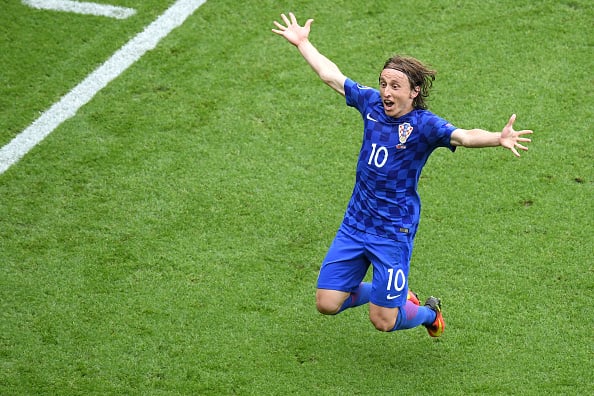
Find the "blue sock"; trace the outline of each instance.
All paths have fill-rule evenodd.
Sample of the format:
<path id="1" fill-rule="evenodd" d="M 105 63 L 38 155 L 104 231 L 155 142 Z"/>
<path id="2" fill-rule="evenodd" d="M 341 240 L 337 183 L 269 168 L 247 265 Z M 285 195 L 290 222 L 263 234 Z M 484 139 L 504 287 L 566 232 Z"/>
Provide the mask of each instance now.
<path id="1" fill-rule="evenodd" d="M 392 331 L 408 329 L 423 325 L 430 325 L 435 321 L 436 313 L 428 307 L 424 306 L 418 306 L 409 301 L 402 307 L 400 307 L 396 323 Z"/>
<path id="2" fill-rule="evenodd" d="M 362 282 L 356 291 L 350 294 L 344 302 L 340 309 L 337 313 L 341 312 L 348 308 L 352 308 L 358 306 L 368 303 L 371 290 L 371 283 L 366 282 Z"/>

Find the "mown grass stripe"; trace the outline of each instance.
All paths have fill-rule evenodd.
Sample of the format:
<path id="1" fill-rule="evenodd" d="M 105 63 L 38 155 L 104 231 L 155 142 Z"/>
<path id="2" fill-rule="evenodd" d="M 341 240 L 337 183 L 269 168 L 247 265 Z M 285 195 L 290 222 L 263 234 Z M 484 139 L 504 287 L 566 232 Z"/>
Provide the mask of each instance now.
<path id="1" fill-rule="evenodd" d="M 46 137 L 62 123 L 76 114 L 79 109 L 88 102 L 104 87 L 134 63 L 148 51 L 152 49 L 175 28 L 179 26 L 198 8 L 207 0 L 178 0 L 158 18 L 140 33 L 112 55 L 107 61 L 100 66 L 73 89 L 53 105 L 28 127 L 5 146 L 0 149 L 0 174 L 2 174 Z"/>
<path id="2" fill-rule="evenodd" d="M 136 10 L 130 8 L 87 2 L 80 2 L 68 0 L 22 0 L 22 3 L 36 9 L 61 11 L 66 12 L 71 12 L 81 14 L 110 17 L 117 19 L 125 19 L 135 14 Z"/>

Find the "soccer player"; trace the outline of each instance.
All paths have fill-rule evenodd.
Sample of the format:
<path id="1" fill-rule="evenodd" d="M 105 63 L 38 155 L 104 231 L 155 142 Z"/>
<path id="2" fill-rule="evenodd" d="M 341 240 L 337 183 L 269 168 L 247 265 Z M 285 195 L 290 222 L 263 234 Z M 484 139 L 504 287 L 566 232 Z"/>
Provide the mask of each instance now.
<path id="1" fill-rule="evenodd" d="M 295 47 L 323 82 L 346 98 L 346 104 L 357 109 L 361 114 L 364 126 L 362 144 L 357 164 L 355 185 L 342 223 L 321 266 L 317 282 L 316 305 L 319 313 L 333 315 L 346 309 L 369 303 L 369 317 L 376 329 L 386 332 L 407 329 L 424 325 L 431 337 L 442 336 L 445 324 L 441 311 L 441 301 L 435 297 L 429 297 L 423 306 L 408 288 L 409 265 L 420 216 L 420 203 L 417 186 L 421 171 L 431 153 L 438 147 L 445 147 L 453 151 L 459 146 L 476 148 L 502 146 L 519 156 L 518 150 L 528 150 L 522 143 L 531 140 L 522 136 L 533 132 L 528 130 L 516 131 L 512 127 L 517 116 L 513 114 L 501 132 L 491 132 L 480 129 L 461 130 L 428 110 L 426 101 L 436 73 L 415 58 L 395 56 L 387 60 L 379 76 L 379 90 L 363 86 L 346 77 L 335 64 L 319 52 L 308 39 L 313 19 L 307 20 L 303 26 L 299 25 L 293 13 L 281 15 L 283 23 L 275 22 L 273 32 L 282 36 Z M 370 265 L 374 266 L 372 283 L 362 282 Z"/>

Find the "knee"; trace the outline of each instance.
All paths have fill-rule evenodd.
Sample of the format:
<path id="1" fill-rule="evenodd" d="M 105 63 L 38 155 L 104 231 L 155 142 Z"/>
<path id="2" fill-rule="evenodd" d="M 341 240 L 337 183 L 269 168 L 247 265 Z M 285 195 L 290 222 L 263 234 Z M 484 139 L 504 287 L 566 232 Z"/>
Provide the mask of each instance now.
<path id="1" fill-rule="evenodd" d="M 340 310 L 344 301 L 345 297 L 342 292 L 335 292 L 323 290 L 318 290 L 316 294 L 316 307 L 318 311 L 322 314 L 327 315 L 332 315 L 337 314 Z"/>
<path id="2" fill-rule="evenodd" d="M 370 320 L 374 326 L 378 331 L 385 332 L 389 332 L 393 330 L 395 326 L 396 322 L 396 316 L 394 316 L 383 314 L 379 314 L 370 312 Z"/>
<path id="3" fill-rule="evenodd" d="M 392 322 L 387 321 L 383 320 L 375 320 L 371 319 L 371 321 L 375 328 L 379 331 L 384 332 L 388 332 L 394 329 L 394 323 Z"/>
<path id="4" fill-rule="evenodd" d="M 337 313 L 340 309 L 341 305 L 336 304 L 335 302 L 327 299 L 320 298 L 316 298 L 316 307 L 318 311 L 322 314 L 327 315 L 333 315 Z"/>

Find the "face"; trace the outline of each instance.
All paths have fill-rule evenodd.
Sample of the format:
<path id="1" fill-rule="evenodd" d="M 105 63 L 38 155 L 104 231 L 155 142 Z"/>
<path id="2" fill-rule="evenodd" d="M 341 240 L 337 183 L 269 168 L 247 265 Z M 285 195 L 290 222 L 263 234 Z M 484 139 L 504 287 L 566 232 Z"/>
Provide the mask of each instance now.
<path id="1" fill-rule="evenodd" d="M 380 75 L 379 82 L 379 89 L 383 103 L 386 115 L 397 118 L 404 115 L 413 110 L 413 100 L 418 94 L 418 89 L 411 89 L 409 79 L 403 72 L 392 69 L 383 69 Z"/>

